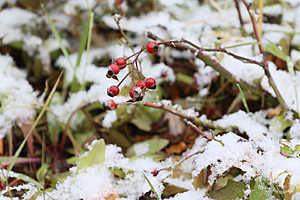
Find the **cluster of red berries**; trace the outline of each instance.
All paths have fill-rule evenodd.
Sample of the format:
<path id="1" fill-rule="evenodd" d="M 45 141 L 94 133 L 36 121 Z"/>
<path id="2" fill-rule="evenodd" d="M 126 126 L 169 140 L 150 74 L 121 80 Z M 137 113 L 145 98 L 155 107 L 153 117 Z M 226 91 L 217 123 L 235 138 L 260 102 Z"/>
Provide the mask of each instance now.
<path id="1" fill-rule="evenodd" d="M 140 54 L 145 50 L 149 53 L 154 55 L 158 53 L 159 48 L 159 44 L 155 42 L 148 42 L 146 48 L 143 47 L 140 51 L 127 58 L 120 57 L 115 60 L 108 68 L 107 75 L 106 73 L 107 78 L 113 78 L 117 80 L 118 80 L 117 75 L 122 69 L 126 68 L 127 65 L 132 65 L 136 64 L 137 66 L 137 59 Z M 137 84 L 134 84 L 134 79 L 132 82 L 132 86 L 129 92 L 130 97 L 131 97 L 133 102 L 142 100 L 147 89 L 155 89 L 156 87 L 156 83 L 155 79 L 151 78 L 148 78 L 144 80 L 143 81 L 140 75 L 139 78 L 140 80 L 135 83 Z M 119 86 L 127 76 L 127 74 L 119 83 L 118 85 L 113 85 L 108 88 L 107 93 L 109 96 L 113 97 L 118 95 L 120 91 Z M 110 109 L 114 109 L 118 106 L 117 105 L 113 100 L 109 100 L 104 106 L 105 108 Z M 135 58 L 133 62 L 127 63 L 127 60 L 135 55 Z M 129 73 L 135 73 L 133 72 L 139 73 L 138 68 L 133 67 L 133 70 Z"/>
<path id="2" fill-rule="evenodd" d="M 117 58 L 113 64 L 109 65 L 108 70 L 106 76 L 109 78 L 116 78 L 116 76 L 120 71 L 120 70 L 125 68 L 127 64 L 127 62 L 125 58 L 121 57 Z"/>

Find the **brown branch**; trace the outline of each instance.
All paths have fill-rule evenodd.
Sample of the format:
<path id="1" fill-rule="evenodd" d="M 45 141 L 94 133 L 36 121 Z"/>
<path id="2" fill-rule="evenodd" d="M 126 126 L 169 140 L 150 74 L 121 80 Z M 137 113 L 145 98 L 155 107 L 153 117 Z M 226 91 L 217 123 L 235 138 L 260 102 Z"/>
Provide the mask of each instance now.
<path id="1" fill-rule="evenodd" d="M 213 138 L 213 137 L 204 133 L 203 131 L 190 121 L 187 121 L 187 125 L 193 129 L 191 130 L 193 130 L 202 136 L 209 140 L 212 140 Z"/>
<path id="2" fill-rule="evenodd" d="M 164 110 L 165 111 L 169 112 L 183 119 L 184 119 L 188 120 L 197 125 L 200 125 L 206 127 L 210 129 L 218 129 L 222 132 L 228 132 L 233 130 L 230 128 L 224 128 L 220 126 L 216 125 L 213 123 L 208 121 L 204 121 L 197 117 L 195 117 L 189 116 L 181 112 L 177 111 L 171 107 L 163 104 L 159 104 L 150 102 L 144 102 L 143 105 L 149 107 L 160 109 Z"/>
<path id="3" fill-rule="evenodd" d="M 239 84 L 243 87 L 247 88 L 253 91 L 257 94 L 265 93 L 262 89 L 255 87 L 242 80 L 237 78 L 217 61 L 209 56 L 203 53 L 202 52 L 200 48 L 200 50 L 189 47 L 185 45 L 179 44 L 183 42 L 182 40 L 176 41 L 165 41 L 157 36 L 150 32 L 148 32 L 147 36 L 152 39 L 161 41 L 164 45 L 181 50 L 185 51 L 189 51 L 194 54 L 197 58 L 202 60 L 206 65 L 211 67 L 218 72 L 227 79 L 235 83 Z"/>
<path id="4" fill-rule="evenodd" d="M 248 13 L 250 17 L 251 21 L 255 36 L 256 40 L 257 40 L 260 53 L 264 54 L 263 45 L 262 47 L 261 41 L 260 34 L 259 36 L 258 30 L 256 24 L 256 20 L 254 15 L 251 10 L 251 4 L 249 4 L 245 1 L 247 0 L 242 0 L 243 3 L 247 9 Z"/>
<path id="5" fill-rule="evenodd" d="M 245 34 L 244 23 L 243 19 L 241 14 L 240 7 L 238 0 L 234 0 L 236 9 L 237 11 L 240 24 L 240 27 L 242 35 L 244 35 Z"/>
<path id="6" fill-rule="evenodd" d="M 68 130 L 72 119 L 78 111 L 87 106 L 91 104 L 91 102 L 85 102 L 87 103 L 83 103 L 79 106 L 73 111 L 68 119 L 64 129 L 63 134 L 61 141 L 60 148 L 60 152 L 62 153 L 64 149 L 64 145 L 65 145 L 68 134 Z M 79 150 L 74 147 L 76 152 L 77 151 Z M 78 151 L 77 153 L 79 153 Z"/>
<path id="7" fill-rule="evenodd" d="M 214 52 L 221 52 L 229 55 L 243 62 L 248 63 L 259 65 L 263 67 L 264 67 L 264 64 L 261 62 L 251 59 L 237 55 L 231 52 L 230 52 L 224 48 L 218 47 L 220 48 L 204 48 L 200 47 L 193 43 L 185 39 L 182 39 L 181 41 L 190 45 L 194 47 L 199 50 L 203 51 Z"/>
<path id="8" fill-rule="evenodd" d="M 160 109 L 164 110 L 173 114 L 180 117 L 181 118 L 190 120 L 194 120 L 194 117 L 189 116 L 182 113 L 173 109 L 172 107 L 162 104 L 157 104 L 149 102 L 144 102 L 143 105 L 149 107 Z"/>
<path id="9" fill-rule="evenodd" d="M 242 0 L 243 3 L 247 9 L 248 13 L 250 17 L 254 33 L 256 39 L 258 43 L 258 47 L 260 52 L 263 56 L 263 67 L 265 74 L 267 77 L 270 85 L 274 91 L 281 105 L 286 112 L 288 109 L 288 107 L 279 90 L 269 70 L 268 62 L 267 61 L 266 54 L 263 48 L 261 41 L 260 35 L 259 35 L 256 23 L 255 17 L 253 13 L 250 8 L 251 8 L 251 4 L 249 4 L 245 1 L 247 0 Z"/>

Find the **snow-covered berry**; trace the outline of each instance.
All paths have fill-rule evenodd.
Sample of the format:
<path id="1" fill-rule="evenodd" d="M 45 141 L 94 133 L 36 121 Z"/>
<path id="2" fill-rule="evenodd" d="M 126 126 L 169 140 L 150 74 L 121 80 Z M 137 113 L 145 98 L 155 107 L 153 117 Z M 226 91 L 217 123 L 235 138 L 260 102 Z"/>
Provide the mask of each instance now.
<path id="1" fill-rule="evenodd" d="M 141 88 L 137 86 L 133 86 L 130 90 L 129 93 L 130 97 L 134 100 L 132 101 L 140 101 L 142 100 L 144 95 L 143 96 L 143 92 Z"/>
<path id="2" fill-rule="evenodd" d="M 114 102 L 116 101 L 113 100 L 111 99 L 105 102 L 104 103 L 103 105 L 106 110 L 113 110 L 117 108 L 118 104 Z"/>

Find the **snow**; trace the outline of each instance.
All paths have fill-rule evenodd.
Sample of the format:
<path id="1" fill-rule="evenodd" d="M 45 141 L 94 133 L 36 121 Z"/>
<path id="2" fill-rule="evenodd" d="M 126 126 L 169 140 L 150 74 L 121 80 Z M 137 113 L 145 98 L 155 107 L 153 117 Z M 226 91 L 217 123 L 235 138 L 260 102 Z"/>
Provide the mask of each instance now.
<path id="1" fill-rule="evenodd" d="M 62 7 L 49 11 L 50 16 L 59 32 L 64 36 L 70 26 L 74 26 L 74 15 L 87 16 L 87 9 L 92 8 L 98 18 L 112 29 L 119 29 L 113 19 L 120 16 L 120 25 L 128 34 L 133 33 L 137 36 L 129 39 L 134 46 L 133 51 L 124 44 L 120 45 L 115 41 L 105 46 L 91 48 L 89 52 L 83 52 L 80 65 L 76 66 L 78 51 L 72 49 L 74 41 L 67 37 L 62 40 L 62 44 L 70 50 L 70 57 L 60 56 L 55 64 L 64 71 L 64 89 L 70 85 L 75 77 L 80 84 L 90 83 L 90 89 L 67 94 L 65 98 L 57 91 L 47 111 L 48 124 L 61 126 L 69 123 L 71 129 L 75 130 L 81 126 L 85 118 L 79 107 L 98 101 L 102 103 L 112 99 L 120 105 L 131 98 L 127 96 L 108 97 L 106 93 L 108 86 L 117 84 L 116 80 L 106 78 L 107 66 L 95 66 L 94 62 L 108 56 L 114 61 L 118 57 L 126 57 L 139 50 L 146 42 L 145 32 L 150 31 L 165 39 L 187 39 L 202 47 L 213 48 L 217 46 L 226 47 L 247 43 L 256 43 L 252 37 L 242 37 L 239 30 L 239 21 L 233 4 L 226 1 L 210 1 L 210 4 L 201 4 L 196 0 L 190 0 L 188 4 L 182 0 L 158 0 L 162 7 L 138 16 L 116 15 L 112 16 L 108 11 L 114 9 L 114 1 L 110 0 L 101 1 L 91 0 L 74 0 L 64 2 Z M 182 159 L 196 152 L 203 151 L 183 161 L 177 169 L 196 177 L 204 169 L 210 166 L 211 172 L 208 178 L 211 187 L 217 178 L 223 175 L 234 166 L 245 172 L 234 179 L 247 183 L 259 174 L 273 183 L 277 183 L 282 187 L 287 176 L 291 175 L 290 191 L 299 190 L 300 176 L 299 168 L 300 162 L 297 155 L 287 158 L 280 153 L 282 144 L 288 145 L 291 149 L 300 144 L 300 121 L 290 112 L 283 116 L 292 123 L 288 132 L 291 137 L 289 141 L 282 141 L 282 123 L 276 116 L 268 120 L 267 111 L 252 113 L 239 111 L 210 122 L 225 128 L 236 128 L 237 130 L 216 136 L 216 140 L 208 141 L 202 137 L 197 138 L 192 148 L 183 153 Z M 46 199 L 105 199 L 110 195 L 115 195 L 124 200 L 136 199 L 152 189 L 144 178 L 148 177 L 155 189 L 161 195 L 164 189 L 163 182 L 186 188 L 187 192 L 178 194 L 168 199 L 173 200 L 194 199 L 209 200 L 204 189 L 195 190 L 190 179 L 171 177 L 173 171 L 167 170 L 178 164 L 178 159 L 169 158 L 161 162 L 156 162 L 149 158 L 143 157 L 132 159 L 123 156 L 122 149 L 113 145 L 106 145 L 106 159 L 104 163 L 76 173 L 76 166 L 70 169 L 70 175 L 63 181 L 57 184 L 54 190 L 47 192 Z M 15 66 L 13 59 L 7 55 L 0 55 L 0 139 L 10 133 L 13 126 L 32 122 L 35 118 L 37 109 L 43 105 L 43 96 L 38 98 L 38 92 L 34 91 L 26 78 L 28 74 Z M 47 22 L 46 18 L 25 9 L 9 7 L 17 1 L 0 1 L 0 8 L 6 3 L 11 4 L 0 11 L 0 38 L 5 46 L 15 42 L 22 42 L 22 50 L 34 59 L 38 58 L 42 62 L 45 73 L 50 73 L 52 69 L 50 53 L 59 49 L 60 45 L 53 35 L 45 39 L 33 33 L 35 27 Z M 194 74 L 194 80 L 199 88 L 198 95 L 191 97 L 196 99 L 209 95 L 210 84 L 219 74 L 188 52 L 162 47 L 159 52 L 162 61 L 154 64 L 152 55 L 144 53 L 139 56 L 139 65 L 145 77 L 154 77 L 158 85 L 164 82 L 173 83 L 176 79 L 175 71 L 168 65 L 174 64 L 174 59 L 185 59 L 198 66 L 198 72 Z M 282 24 L 263 23 L 262 45 L 268 44 L 270 41 L 276 44 L 289 33 L 299 32 L 300 7 L 295 5 L 300 1 L 288 0 L 291 6 L 282 7 L 280 4 L 264 7 L 264 15 L 282 15 Z M 210 52 L 208 55 L 215 59 L 236 78 L 244 81 L 253 86 L 259 87 L 276 97 L 261 66 L 245 63 L 226 54 Z M 277 69 L 273 62 L 269 62 L 269 68 L 272 76 L 289 109 L 299 112 L 300 98 L 300 86 L 300 74 L 296 69 L 295 78 L 286 70 Z M 256 44 L 227 48 L 229 52 L 258 61 L 263 61 Z M 150 92 L 145 96 L 145 100 L 154 100 L 192 117 L 199 117 L 196 107 L 185 109 L 169 100 L 153 98 Z M 117 110 L 111 110 L 104 113 L 99 125 L 110 130 L 118 119 Z M 300 44 L 300 34 L 295 34 L 291 40 L 290 65 L 293 66 L 300 61 L 300 52 L 294 48 Z M 10 188 L 10 190 L 29 190 L 22 198 L 29 198 L 39 190 L 34 185 L 25 184 Z M 171 117 L 167 119 L 173 119 L 170 130 L 174 136 L 183 132 L 184 127 L 178 117 Z M 254 34 L 246 9 L 242 4 L 241 9 L 245 24 L 246 33 Z M 134 150 L 137 156 L 142 156 L 149 151 L 149 144 L 136 144 Z M 111 168 L 121 168 L 126 175 L 123 179 L 114 177 Z M 130 86 L 130 79 L 126 79 L 119 88 Z M 128 105 L 126 111 L 129 113 L 134 111 L 135 105 Z M 118 74 L 122 78 L 129 70 L 125 69 Z M 121 8 L 126 13 L 128 6 L 125 1 Z M 3 196 L 8 188 L 1 192 L 1 199 L 10 199 Z M 156 177 L 150 172 L 161 169 Z M 201 115 L 200 120 L 208 121 L 206 115 Z M 292 198 L 299 199 L 299 191 Z M 204 130 L 210 135 L 212 130 Z M 11 172 L 10 177 L 18 177 Z M 41 194 L 38 199 L 45 199 Z M 93 144 L 87 148 L 92 150 Z"/>
<path id="2" fill-rule="evenodd" d="M 6 134 L 10 132 L 11 127 L 16 123 L 20 124 L 29 122 L 34 118 L 35 112 L 35 108 L 39 107 L 40 103 L 37 98 L 37 94 L 32 88 L 25 78 L 26 74 L 22 71 L 16 68 L 10 56 L 0 55 L 0 66 L 1 64 L 0 73 L 0 98 L 1 102 L 0 111 L 0 138 L 3 138 Z"/>

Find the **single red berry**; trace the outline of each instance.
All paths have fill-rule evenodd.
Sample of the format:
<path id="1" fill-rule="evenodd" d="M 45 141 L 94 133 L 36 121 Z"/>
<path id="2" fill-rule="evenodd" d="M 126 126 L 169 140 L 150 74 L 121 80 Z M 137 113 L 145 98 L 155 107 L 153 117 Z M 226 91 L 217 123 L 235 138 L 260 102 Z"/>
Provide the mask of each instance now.
<path id="1" fill-rule="evenodd" d="M 119 67 L 121 69 L 125 68 L 127 63 L 126 59 L 122 57 L 120 57 L 115 60 L 116 63 Z"/>
<path id="2" fill-rule="evenodd" d="M 115 3 L 116 6 L 119 7 L 122 5 L 123 1 L 124 0 L 116 0 Z"/>
<path id="3" fill-rule="evenodd" d="M 156 87 L 156 83 L 155 79 L 151 78 L 147 78 L 146 81 L 146 87 L 149 89 L 155 89 Z"/>
<path id="4" fill-rule="evenodd" d="M 108 110 L 113 110 L 117 108 L 118 104 L 116 104 L 114 100 L 111 99 L 109 100 L 103 104 L 104 108 Z"/>
<path id="5" fill-rule="evenodd" d="M 114 85 L 113 85 L 109 87 L 107 91 L 107 94 L 112 97 L 117 96 L 119 94 L 119 90 L 118 86 Z"/>
<path id="6" fill-rule="evenodd" d="M 148 42 L 146 48 L 148 52 L 148 53 L 153 54 L 157 54 L 158 52 L 159 47 L 157 43 L 152 41 L 153 42 Z"/>
<path id="7" fill-rule="evenodd" d="M 143 89 L 147 86 L 146 85 L 145 81 L 141 80 L 142 81 L 138 81 L 136 84 L 136 86 L 141 87 L 139 88 Z"/>
<path id="8" fill-rule="evenodd" d="M 161 74 L 161 76 L 162 78 L 166 78 L 167 76 L 167 71 L 163 71 Z"/>
<path id="9" fill-rule="evenodd" d="M 1 180 L 0 181 L 0 191 L 5 189 L 5 188 Z"/>
<path id="10" fill-rule="evenodd" d="M 108 73 L 107 74 L 111 76 L 113 76 L 115 73 L 115 75 L 119 73 L 120 69 L 118 65 L 116 64 L 111 64 L 108 68 Z"/>
<path id="11" fill-rule="evenodd" d="M 159 171 L 155 169 L 156 170 L 154 170 L 150 173 L 154 176 L 157 176 L 159 172 Z"/>

